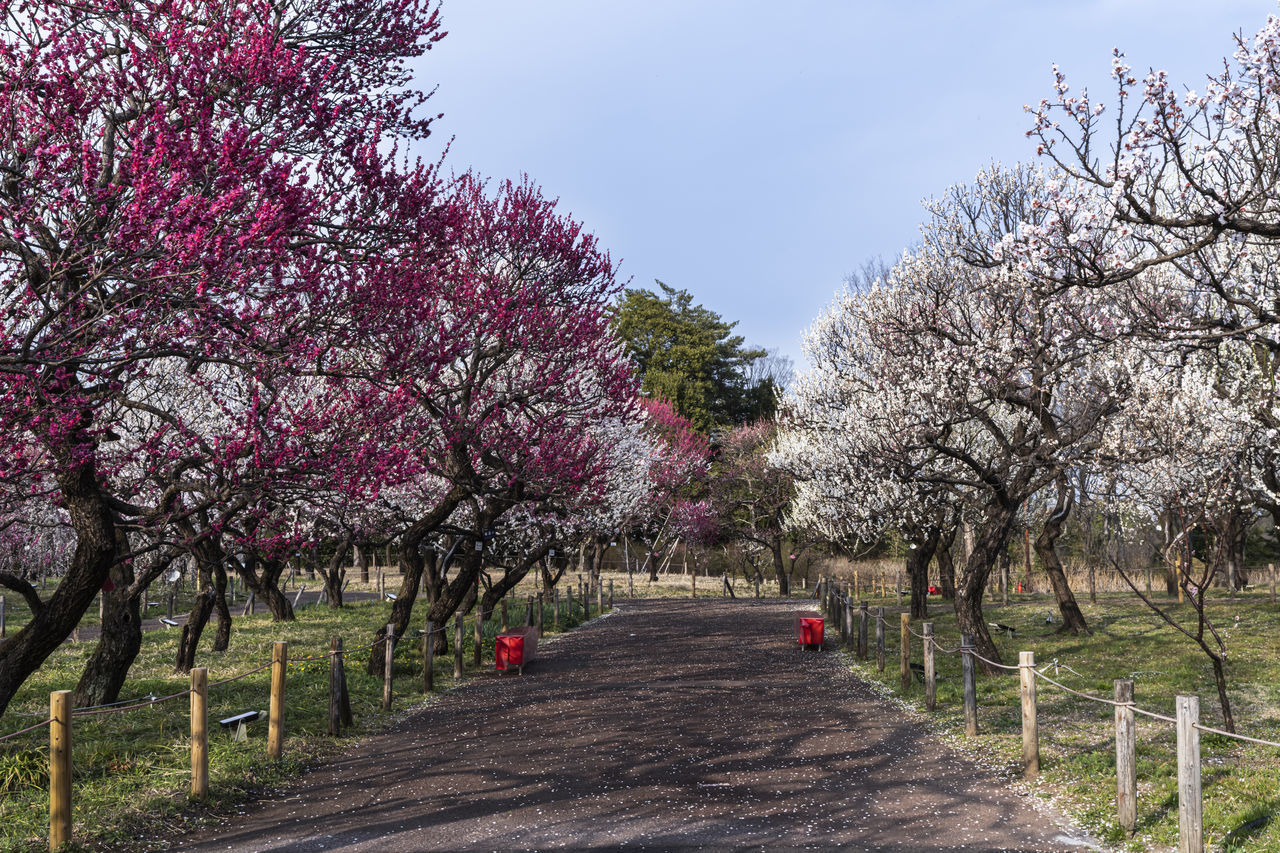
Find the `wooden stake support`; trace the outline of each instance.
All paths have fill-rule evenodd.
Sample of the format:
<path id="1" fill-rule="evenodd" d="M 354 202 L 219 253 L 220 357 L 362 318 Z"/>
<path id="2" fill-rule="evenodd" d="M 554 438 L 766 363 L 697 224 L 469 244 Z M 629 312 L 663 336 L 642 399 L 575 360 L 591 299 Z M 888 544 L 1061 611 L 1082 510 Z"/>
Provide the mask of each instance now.
<path id="1" fill-rule="evenodd" d="M 1037 711 L 1037 701 L 1034 651 L 1021 651 L 1019 655 L 1019 669 L 1021 692 L 1022 727 L 1024 778 L 1034 779 L 1039 773 L 1040 762 L 1038 744 Z"/>
<path id="2" fill-rule="evenodd" d="M 1117 789 L 1116 801 L 1118 822 L 1128 834 L 1132 835 L 1136 827 L 1136 731 L 1134 707 L 1134 683 L 1129 680 L 1114 680 L 1115 722 Z"/>
<path id="3" fill-rule="evenodd" d="M 274 760 L 279 760 L 283 753 L 284 729 L 284 709 L 287 663 L 288 661 L 287 641 L 277 641 L 273 643 L 270 693 L 268 717 L 268 757 Z"/>
<path id="4" fill-rule="evenodd" d="M 198 800 L 206 798 L 208 794 L 208 716 L 207 705 L 208 673 L 207 668 L 198 667 L 191 670 L 190 709 L 191 765 L 191 797 Z"/>
<path id="5" fill-rule="evenodd" d="M 1176 699 L 1176 729 L 1178 776 L 1179 830 L 1179 853 L 1203 853 L 1202 804 L 1200 753 L 1199 710 L 1199 700 L 1197 696 L 1178 695 Z"/>
<path id="6" fill-rule="evenodd" d="M 49 729 L 50 740 L 49 753 L 50 788 L 49 824 L 49 847 L 51 851 L 57 851 L 72 840 L 72 692 L 67 689 L 50 693 L 50 715 L 52 719 Z"/>

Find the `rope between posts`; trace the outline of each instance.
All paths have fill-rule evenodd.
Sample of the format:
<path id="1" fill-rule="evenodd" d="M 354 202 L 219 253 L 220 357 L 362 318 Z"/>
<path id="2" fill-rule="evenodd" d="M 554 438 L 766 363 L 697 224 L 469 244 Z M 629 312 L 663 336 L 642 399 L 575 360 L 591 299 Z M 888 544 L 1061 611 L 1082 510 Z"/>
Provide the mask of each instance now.
<path id="1" fill-rule="evenodd" d="M 0 736 L 0 742 L 13 738 L 18 736 L 41 728 L 53 722 L 53 718 L 49 718 L 37 724 Z"/>
<path id="2" fill-rule="evenodd" d="M 1233 733 L 1196 723 L 1194 726 L 1198 730 L 1252 743 L 1280 748 L 1280 743 Z"/>
<path id="3" fill-rule="evenodd" d="M 191 694 L 190 687 L 178 692 L 162 697 L 152 698 L 147 701 L 120 707 L 109 707 L 93 710 L 75 711 L 71 712 L 73 717 L 92 716 L 128 711 L 147 707 Z"/>
<path id="4" fill-rule="evenodd" d="M 269 662 L 256 668 L 232 677 L 218 681 L 212 682 L 208 684 L 210 688 L 237 681 L 254 674 L 270 668 L 274 663 Z"/>
<path id="5" fill-rule="evenodd" d="M 978 653 L 971 647 L 965 647 L 970 655 L 989 665 L 1008 671 L 1015 671 L 1021 668 L 1016 665 L 1006 665 L 988 659 Z"/>

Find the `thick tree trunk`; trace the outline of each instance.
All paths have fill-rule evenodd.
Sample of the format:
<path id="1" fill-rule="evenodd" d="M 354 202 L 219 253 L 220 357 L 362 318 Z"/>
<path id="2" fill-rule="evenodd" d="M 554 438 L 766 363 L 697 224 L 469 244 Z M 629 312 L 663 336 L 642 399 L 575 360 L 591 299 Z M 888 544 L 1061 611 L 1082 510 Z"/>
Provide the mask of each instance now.
<path id="1" fill-rule="evenodd" d="M 417 547 L 401 547 L 400 562 L 401 584 L 392 603 L 390 616 L 375 633 L 368 670 L 371 675 L 379 676 L 384 672 L 385 660 L 385 645 L 382 641 L 386 635 L 386 623 L 393 624 L 396 637 L 404 637 L 408 628 L 424 571 L 424 560 Z M 437 633 L 436 648 L 437 655 L 447 654 L 447 631 L 441 631 Z M 437 626 L 444 626 L 444 621 L 437 619 L 433 622 Z M 429 611 L 428 619 L 432 619 L 433 606 Z"/>
<path id="2" fill-rule="evenodd" d="M 958 529 L 958 525 L 945 525 L 941 530 L 935 553 L 937 559 L 939 578 L 939 591 L 943 600 L 954 601 L 956 596 L 956 580 L 955 569 L 952 551 Z"/>
<path id="3" fill-rule="evenodd" d="M 1055 506 L 1035 540 L 1034 548 L 1044 567 L 1055 595 L 1063 622 L 1060 631 L 1080 635 L 1089 633 L 1086 621 L 1074 597 L 1062 564 L 1056 552 L 1056 544 L 1074 505 L 1074 490 L 1065 478 L 1059 482 Z"/>
<path id="4" fill-rule="evenodd" d="M 4 711 L 21 685 L 72 632 L 102 586 L 117 558 L 116 521 L 99 484 L 91 454 L 86 462 L 79 458 L 93 442 L 85 437 L 79 446 L 52 448 L 52 454 L 61 468 L 56 480 L 76 538 L 76 545 L 67 571 L 51 597 L 42 603 L 31 584 L 13 582 L 11 587 L 22 594 L 32 611 L 31 619 L 24 627 L 0 643 L 0 715 Z"/>
<path id="5" fill-rule="evenodd" d="M 435 549 L 429 549 L 422 555 L 423 567 L 423 578 L 422 585 L 427 601 L 428 607 L 434 603 L 443 588 L 445 578 L 443 573 L 445 568 L 442 564 L 441 556 Z"/>
<path id="6" fill-rule="evenodd" d="M 345 563 L 352 546 L 352 537 L 348 535 L 336 541 L 335 550 L 327 565 L 323 570 L 324 588 L 330 609 L 337 609 L 343 607 L 343 586 L 345 579 Z"/>
<path id="7" fill-rule="evenodd" d="M 1230 510 L 1214 520 L 1215 538 L 1213 556 L 1216 574 L 1221 578 L 1221 583 L 1235 591 L 1242 591 L 1247 584 L 1248 579 L 1243 557 L 1247 531 L 1243 514 L 1237 510 Z"/>
<path id="8" fill-rule="evenodd" d="M 251 552 L 244 563 L 233 562 L 237 575 L 243 580 L 246 587 L 255 597 L 256 601 L 267 607 L 275 622 L 293 621 L 295 617 L 291 601 L 280 588 L 279 582 L 288 566 L 288 561 L 280 559 L 261 559 Z"/>
<path id="9" fill-rule="evenodd" d="M 204 593 L 197 597 L 181 630 L 175 662 L 175 673 L 181 674 L 189 672 L 194 665 L 196 652 L 202 633 L 214 608 L 216 596 L 216 591 L 211 582 L 206 587 Z"/>
<path id="10" fill-rule="evenodd" d="M 368 583 L 370 580 L 370 555 L 372 546 L 367 543 L 362 543 L 356 547 L 361 583 Z"/>
<path id="11" fill-rule="evenodd" d="M 785 598 L 790 595 L 789 584 L 789 576 L 782 552 L 782 540 L 777 540 L 771 544 L 770 550 L 776 577 L 779 585 L 780 595 Z"/>
<path id="12" fill-rule="evenodd" d="M 486 613 L 490 612 L 505 595 L 512 589 L 537 565 L 542 565 L 544 588 L 548 593 L 559 579 L 561 573 L 556 573 L 553 579 L 542 562 L 551 546 L 547 542 L 525 555 L 517 565 L 509 569 L 493 582 L 481 599 L 482 608 Z"/>
<path id="13" fill-rule="evenodd" d="M 100 636 L 93 653 L 86 663 L 73 694 L 73 704 L 78 707 L 96 706 L 116 702 L 130 668 L 140 649 L 142 637 L 140 610 L 140 598 L 147 586 L 136 584 L 131 561 L 121 560 L 112 567 L 109 576 L 114 589 L 103 592 L 103 617 Z M 128 551 L 127 541 L 121 541 L 121 554 Z"/>
<path id="14" fill-rule="evenodd" d="M 982 610 L 982 601 L 986 586 L 1000 552 L 1006 545 L 1016 514 L 1016 508 L 1001 506 L 988 507 L 983 522 L 972 533 L 972 548 L 965 563 L 958 583 L 955 609 L 960 630 L 973 638 L 974 648 L 981 656 L 998 663 L 1004 662 L 990 635 Z M 1002 672 L 978 659 L 976 664 L 988 675 Z"/>
<path id="15" fill-rule="evenodd" d="M 907 549 L 906 568 L 910 584 L 910 614 L 913 619 L 926 619 L 928 615 L 927 602 L 929 581 L 928 568 L 940 541 L 940 530 L 935 526 L 930 526 L 911 542 L 916 547 Z"/>
<path id="16" fill-rule="evenodd" d="M 214 610 L 218 618 L 213 647 L 214 652 L 225 652 L 229 646 L 232 623 L 232 618 L 226 598 L 227 580 L 227 574 L 223 563 L 219 562 L 214 569 Z"/>

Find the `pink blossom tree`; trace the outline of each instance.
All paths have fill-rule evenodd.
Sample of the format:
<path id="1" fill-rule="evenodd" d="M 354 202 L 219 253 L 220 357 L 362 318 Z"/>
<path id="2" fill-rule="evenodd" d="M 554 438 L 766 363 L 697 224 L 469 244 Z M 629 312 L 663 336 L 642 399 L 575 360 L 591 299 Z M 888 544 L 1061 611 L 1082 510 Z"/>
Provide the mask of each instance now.
<path id="1" fill-rule="evenodd" d="M 187 501 L 142 507 L 122 499 L 110 482 L 121 418 L 151 378 L 183 363 L 191 373 L 213 363 L 250 376 L 269 365 L 315 365 L 326 326 L 326 306 L 350 277 L 338 272 L 369 243 L 352 228 L 357 214 L 383 184 L 401 184 L 378 151 L 383 134 L 424 136 L 430 120 L 415 117 L 423 95 L 408 87 L 404 59 L 421 54 L 439 35 L 437 14 L 427 5 L 408 2 L 360 6 L 328 0 L 262 5 L 181 0 L 175 3 L 13 4 L 0 25 L 0 289 L 0 430 L 4 459 L 43 458 L 77 542 L 55 593 L 35 606 L 30 624 L 0 645 L 0 712 L 24 680 L 67 635 L 122 555 L 121 520 L 153 527 L 174 512 L 190 512 Z M 27 476 L 22 467 L 7 466 L 0 476 L 11 485 Z M 31 601 L 31 588 L 5 580 Z M 338 192 L 339 183 L 366 189 Z"/>

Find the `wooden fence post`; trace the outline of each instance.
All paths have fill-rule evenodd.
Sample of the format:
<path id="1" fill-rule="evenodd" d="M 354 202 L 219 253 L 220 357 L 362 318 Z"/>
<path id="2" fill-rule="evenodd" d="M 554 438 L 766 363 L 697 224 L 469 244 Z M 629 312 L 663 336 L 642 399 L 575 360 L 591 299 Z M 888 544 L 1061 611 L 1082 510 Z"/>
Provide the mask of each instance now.
<path id="1" fill-rule="evenodd" d="M 49 816 L 49 849 L 54 852 L 71 841 L 72 835 L 72 692 L 67 689 L 50 693 L 49 762 L 50 793 Z"/>
<path id="2" fill-rule="evenodd" d="M 846 630 L 845 638 L 846 642 L 846 646 L 855 640 L 855 633 L 853 613 L 853 599 L 852 595 L 845 601 L 843 622 Z"/>
<path id="3" fill-rule="evenodd" d="M 340 734 L 341 720 L 340 715 L 342 674 L 340 670 L 341 662 L 342 640 L 336 637 L 331 639 L 330 658 L 328 723 L 327 732 L 329 736 L 336 736 Z"/>
<path id="4" fill-rule="evenodd" d="M 978 734 L 976 692 L 974 665 L 974 660 L 972 654 L 972 637 L 968 634 L 961 634 L 961 647 L 963 690 L 963 696 L 966 736 L 974 737 Z"/>
<path id="5" fill-rule="evenodd" d="M 571 620 L 573 617 L 573 586 L 571 582 L 566 589 L 566 604 L 567 618 Z"/>
<path id="6" fill-rule="evenodd" d="M 268 721 L 268 757 L 276 761 L 282 757 L 284 736 L 284 707 L 287 665 L 288 660 L 287 641 L 277 641 L 273 643 Z"/>
<path id="7" fill-rule="evenodd" d="M 877 671 L 884 672 L 886 659 L 885 652 L 885 632 L 884 607 L 877 607 L 875 617 L 876 625 L 875 640 L 876 638 Z"/>
<path id="8" fill-rule="evenodd" d="M 690 574 L 691 584 L 691 597 L 696 598 L 696 571 Z"/>
<path id="9" fill-rule="evenodd" d="M 895 592 L 897 600 L 897 606 L 902 607 L 902 595 L 901 572 L 897 572 L 895 575 Z"/>
<path id="10" fill-rule="evenodd" d="M 911 681 L 910 658 L 910 615 L 906 613 L 900 613 L 900 666 L 901 692 L 905 695 L 910 689 Z"/>
<path id="11" fill-rule="evenodd" d="M 486 616 L 481 603 L 478 599 L 476 607 L 476 615 L 474 623 L 473 638 L 474 647 L 473 652 L 473 667 L 479 670 L 482 664 L 483 634 L 483 625 Z"/>
<path id="12" fill-rule="evenodd" d="M 608 602 L 610 611 L 614 608 L 614 582 L 612 578 L 609 580 L 608 591 Z"/>
<path id="13" fill-rule="evenodd" d="M 1117 785 L 1116 801 L 1118 822 L 1128 834 L 1132 834 L 1136 826 L 1136 732 L 1134 708 L 1134 683 L 1130 680 L 1114 680 L 1116 759 Z"/>
<path id="14" fill-rule="evenodd" d="M 423 652 L 424 666 L 423 676 L 424 692 L 433 692 L 434 686 L 434 637 L 435 627 L 432 620 L 428 619 L 426 623 Z M 502 606 L 505 621 L 506 604 L 504 599 Z"/>
<path id="15" fill-rule="evenodd" d="M 167 598 L 167 618 L 172 619 L 174 614 L 174 608 L 176 592 L 170 591 Z"/>
<path id="16" fill-rule="evenodd" d="M 454 680 L 461 680 L 464 675 L 463 652 L 464 630 L 464 617 L 460 610 L 456 615 L 455 626 L 454 657 Z M 533 615 L 530 609 L 529 616 Z"/>
<path id="17" fill-rule="evenodd" d="M 205 799 L 208 794 L 208 716 L 207 707 L 208 673 L 207 668 L 198 667 L 191 669 L 190 710 L 191 764 L 191 798 L 196 799 Z"/>
<path id="18" fill-rule="evenodd" d="M 1178 776 L 1179 828 L 1179 853 L 1203 853 L 1201 772 L 1200 765 L 1199 704 L 1198 696 L 1178 695 L 1176 699 L 1176 729 Z"/>
<path id="19" fill-rule="evenodd" d="M 392 709 L 393 695 L 393 664 L 395 644 L 395 628 L 394 623 L 387 623 L 384 641 L 384 685 L 382 706 L 384 712 L 388 712 Z"/>
<path id="20" fill-rule="evenodd" d="M 857 657 L 861 660 L 867 659 L 869 606 L 867 601 L 861 601 L 859 607 L 859 622 L 857 646 Z"/>
<path id="21" fill-rule="evenodd" d="M 926 708 L 931 711 L 936 710 L 936 675 L 933 636 L 934 627 L 932 622 L 925 622 L 923 626 L 923 658 L 925 689 L 925 700 Z"/>
<path id="22" fill-rule="evenodd" d="M 853 598 L 860 599 L 861 595 L 860 590 L 860 580 L 859 571 L 855 569 L 854 571 L 853 592 Z"/>
<path id="23" fill-rule="evenodd" d="M 1019 655 L 1019 671 L 1021 683 L 1022 735 L 1023 745 L 1024 778 L 1034 779 L 1039 773 L 1039 760 L 1037 714 L 1037 700 L 1034 651 L 1021 651 Z"/>

